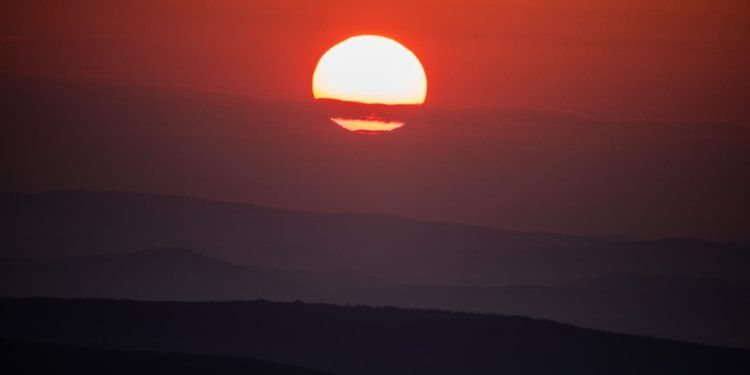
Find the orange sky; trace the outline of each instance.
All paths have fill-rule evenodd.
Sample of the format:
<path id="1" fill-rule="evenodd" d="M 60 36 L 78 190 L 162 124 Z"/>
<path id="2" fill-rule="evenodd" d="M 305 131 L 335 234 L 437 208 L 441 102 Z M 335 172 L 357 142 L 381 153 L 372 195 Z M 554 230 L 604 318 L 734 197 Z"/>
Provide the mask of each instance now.
<path id="1" fill-rule="evenodd" d="M 744 72 L 750 64 L 750 4 L 746 1 L 681 0 L 631 1 L 513 1 L 384 1 L 362 2 L 340 1 L 106 1 L 81 1 L 73 6 L 70 2 L 46 1 L 7 3 L 0 4 L 0 45 L 4 56 L 0 61 L 0 72 L 7 75 L 34 75 L 127 85 L 176 86 L 223 91 L 287 101 L 310 100 L 310 80 L 316 61 L 327 48 L 349 36 L 366 33 L 381 34 L 397 39 L 417 54 L 426 68 L 429 82 L 428 106 L 492 106 L 544 109 L 569 109 L 599 118 L 629 118 L 715 120 L 750 119 L 744 102 L 750 95 L 750 76 Z"/>
<path id="2" fill-rule="evenodd" d="M 34 1 L 0 2 L 0 191 L 35 191 L 72 188 L 158 192 L 316 211 L 388 213 L 423 219 L 494 225 L 502 228 L 598 235 L 677 236 L 748 241 L 750 122 L 750 4 L 747 0 L 523 1 L 261 1 Z M 329 108 L 362 115 L 357 109 L 312 100 L 311 77 L 319 57 L 334 44 L 356 34 L 381 34 L 399 40 L 420 58 L 428 77 L 427 103 L 405 119 L 406 125 L 386 136 L 370 137 L 348 133 L 329 121 Z M 402 119 L 400 109 L 388 107 L 387 119 Z"/>

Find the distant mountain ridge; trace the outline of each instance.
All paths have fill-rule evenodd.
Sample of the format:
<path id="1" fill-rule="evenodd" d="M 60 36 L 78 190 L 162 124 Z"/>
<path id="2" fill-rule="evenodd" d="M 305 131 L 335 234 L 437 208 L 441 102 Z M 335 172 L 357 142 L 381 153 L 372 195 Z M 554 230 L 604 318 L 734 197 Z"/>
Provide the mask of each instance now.
<path id="1" fill-rule="evenodd" d="M 274 209 L 257 206 L 151 194 L 102 192 L 70 191 L 29 194 L 4 194 L 0 199 L 0 257 L 57 258 L 91 254 L 113 254 L 167 246 L 198 249 L 206 255 L 236 263 L 268 268 L 320 270 L 349 270 L 392 282 L 412 284 L 467 285 L 550 284 L 613 273 L 626 272 L 724 278 L 749 282 L 750 251 L 747 246 L 696 240 L 674 240 L 621 242 L 553 234 L 507 231 L 486 227 L 457 224 L 424 222 L 387 215 L 315 213 Z"/>
<path id="2" fill-rule="evenodd" d="M 280 301 L 297 300 L 380 306 L 391 306 L 511 314 L 556 320 L 585 327 L 728 346 L 750 348 L 750 326 L 746 318 L 750 313 L 750 287 L 718 279 L 704 279 L 666 275 L 616 274 L 580 280 L 555 286 L 521 285 L 490 287 L 423 285 L 399 285 L 352 271 L 313 271 L 263 268 L 227 263 L 190 250 L 177 248 L 159 248 L 124 254 L 81 256 L 51 261 L 0 259 L 0 297 L 117 298 L 144 300 L 195 301 L 215 301 L 264 299 Z"/>
<path id="3" fill-rule="evenodd" d="M 37 261 L 10 259 L 0 260 L 0 296 L 30 296 L 124 298 L 146 300 L 218 300 L 267 298 L 282 299 L 297 297 L 304 293 L 305 287 L 288 282 L 269 272 L 246 266 L 235 265 L 202 255 L 187 249 L 177 248 L 159 248 L 125 254 L 81 256 L 53 261 Z"/>
<path id="4" fill-rule="evenodd" d="M 558 320 L 582 326 L 737 347 L 750 347 L 750 327 L 745 316 L 750 313 L 750 273 L 750 249 L 746 245 L 686 239 L 668 239 L 652 241 L 617 241 L 511 231 L 457 224 L 424 222 L 386 215 L 314 213 L 152 194 L 72 191 L 30 194 L 14 193 L 0 195 L 0 296 L 35 297 L 89 297 L 187 301 L 269 299 L 319 301 L 517 314 Z"/>

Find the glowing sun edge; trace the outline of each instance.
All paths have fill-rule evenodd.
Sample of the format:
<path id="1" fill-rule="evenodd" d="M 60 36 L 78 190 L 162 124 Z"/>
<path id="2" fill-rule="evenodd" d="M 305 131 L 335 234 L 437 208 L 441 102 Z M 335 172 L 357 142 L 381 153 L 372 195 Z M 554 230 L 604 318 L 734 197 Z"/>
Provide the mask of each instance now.
<path id="1" fill-rule="evenodd" d="M 371 35 L 362 35 L 349 38 L 333 46 L 320 58 L 313 74 L 312 91 L 316 99 L 324 98 L 372 104 L 407 104 L 418 105 L 424 103 L 427 93 L 427 80 L 423 66 L 415 54 L 397 41 L 386 37 Z"/>
<path id="2" fill-rule="evenodd" d="M 333 122 L 346 129 L 355 132 L 388 132 L 402 127 L 405 123 L 400 121 L 382 121 L 367 119 L 347 118 L 335 117 L 331 119 Z"/>

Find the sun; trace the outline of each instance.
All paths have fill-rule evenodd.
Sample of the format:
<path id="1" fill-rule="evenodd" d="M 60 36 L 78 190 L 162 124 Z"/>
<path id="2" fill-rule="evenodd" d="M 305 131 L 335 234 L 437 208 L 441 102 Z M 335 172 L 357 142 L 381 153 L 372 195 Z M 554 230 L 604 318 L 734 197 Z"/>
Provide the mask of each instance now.
<path id="1" fill-rule="evenodd" d="M 314 72 L 312 86 L 314 97 L 372 104 L 421 104 L 425 101 L 427 90 L 427 81 L 425 72 L 418 58 L 408 49 L 399 43 L 389 38 L 373 35 L 362 35 L 350 38 L 332 47 L 320 59 Z"/>

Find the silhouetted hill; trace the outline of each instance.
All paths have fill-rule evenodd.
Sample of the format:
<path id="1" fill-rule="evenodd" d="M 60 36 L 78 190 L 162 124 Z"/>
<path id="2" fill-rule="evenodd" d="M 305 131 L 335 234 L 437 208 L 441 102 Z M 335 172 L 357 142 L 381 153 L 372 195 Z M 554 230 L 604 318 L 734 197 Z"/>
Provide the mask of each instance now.
<path id="1" fill-rule="evenodd" d="M 576 281 L 558 286 L 507 286 L 497 287 L 397 285 L 351 272 L 264 269 L 230 264 L 185 249 L 163 248 L 125 254 L 84 256 L 53 261 L 0 260 L 0 296 L 80 298 L 86 297 L 149 300 L 213 301 L 251 299 L 289 300 L 300 299 L 311 301 L 467 311 L 490 313 L 505 313 L 556 320 L 584 327 L 719 345 L 750 348 L 750 326 L 746 317 L 750 315 L 750 288 L 718 279 L 703 279 L 666 275 L 618 274 Z"/>
<path id="2" fill-rule="evenodd" d="M 419 373 L 442 374 L 470 373 L 535 374 L 565 373 L 584 374 L 745 374 L 750 368 L 750 356 L 747 351 L 697 345 L 583 329 L 546 321 L 516 317 L 388 308 L 344 307 L 322 304 L 255 302 L 200 303 L 114 301 L 102 300 L 1 299 L 0 304 L 0 331 L 3 338 L 107 349 L 186 352 L 249 357 L 346 374 L 410 374 Z"/>
<path id="3" fill-rule="evenodd" d="M 581 279 L 571 282 L 566 285 L 571 287 L 605 291 L 640 292 L 658 293 L 661 292 L 678 292 L 685 291 L 689 292 L 706 291 L 714 291 L 718 289 L 736 288 L 737 289 L 746 289 L 750 288 L 750 284 L 731 282 L 727 280 L 719 278 L 705 278 L 691 277 L 676 275 L 654 275 L 634 273 L 614 273 L 596 277 Z"/>
<path id="4" fill-rule="evenodd" d="M 0 199 L 0 250 L 4 256 L 56 258 L 75 255 L 117 253 L 167 246 L 199 249 L 207 255 L 234 262 L 270 268 L 320 270 L 351 270 L 361 275 L 399 283 L 455 285 L 495 285 L 525 283 L 554 283 L 618 272 L 661 273 L 700 277 L 716 277 L 746 281 L 750 280 L 746 270 L 750 263 L 750 253 L 746 246 L 694 240 L 638 242 L 618 242 L 550 234 L 506 231 L 491 228 L 456 224 L 423 222 L 386 215 L 308 213 L 161 195 L 80 191 L 30 194 L 5 194 Z"/>
<path id="5" fill-rule="evenodd" d="M 326 374 L 323 372 L 246 358 L 176 353 L 133 351 L 122 351 L 82 348 L 36 343 L 0 340 L 0 350 L 2 354 L 4 370 L 16 375 L 31 374 L 75 374 L 79 375 L 126 374 L 162 375 L 169 374 L 197 375 L 226 374 L 256 374 L 281 375 Z"/>
<path id="6" fill-rule="evenodd" d="M 0 296 L 129 298 L 147 300 L 223 300 L 263 298 L 275 300 L 297 299 L 516 314 L 552 319 L 587 327 L 739 347 L 750 347 L 750 328 L 745 317 L 750 314 L 748 291 L 750 250 L 744 245 L 685 239 L 646 241 L 615 241 L 509 231 L 456 224 L 421 222 L 399 217 L 377 215 L 308 213 L 161 195 L 80 191 L 31 194 L 11 193 L 0 195 L 0 254 L 18 259 L 0 261 Z M 174 247 L 195 248 L 204 255 Z"/>
<path id="7" fill-rule="evenodd" d="M 281 299 L 298 297 L 304 289 L 266 271 L 224 262 L 185 249 L 175 248 L 160 248 L 127 254 L 84 256 L 53 261 L 11 260 L 0 260 L 0 295 L 11 296 L 80 297 L 123 298 L 153 300 L 216 300 L 270 298 Z"/>
<path id="8" fill-rule="evenodd" d="M 321 300 L 340 303 L 357 303 L 378 306 L 392 306 L 510 314 L 549 319 L 585 327 L 617 332 L 652 336 L 724 346 L 750 348 L 750 288 L 718 280 L 706 280 L 681 277 L 619 274 L 595 279 L 588 279 L 562 286 L 514 286 L 492 287 L 422 286 L 397 286 L 364 289 L 327 296 Z"/>

